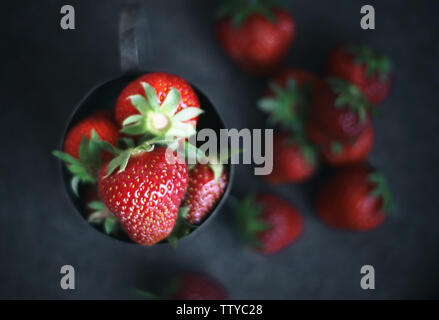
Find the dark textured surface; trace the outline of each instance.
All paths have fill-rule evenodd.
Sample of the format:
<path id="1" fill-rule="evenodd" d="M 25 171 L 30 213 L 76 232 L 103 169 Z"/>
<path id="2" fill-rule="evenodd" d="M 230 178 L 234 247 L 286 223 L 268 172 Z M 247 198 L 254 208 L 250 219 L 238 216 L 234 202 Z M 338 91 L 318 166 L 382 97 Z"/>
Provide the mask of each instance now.
<path id="1" fill-rule="evenodd" d="M 279 298 L 283 299 L 318 298 L 430 298 L 439 296 L 438 253 L 439 248 L 437 183 L 439 158 L 438 61 L 439 54 L 437 13 L 439 6 L 437 1 L 369 1 L 377 10 L 377 31 L 362 31 L 359 26 L 361 1 L 315 1 L 301 0 L 291 1 L 290 9 L 298 21 L 298 36 L 287 62 L 287 66 L 299 66 L 321 73 L 327 53 L 336 43 L 347 41 L 368 42 L 392 56 L 396 69 L 395 87 L 390 97 L 382 106 L 382 114 L 375 121 L 378 138 L 371 159 L 389 178 L 399 210 L 397 215 L 376 231 L 362 234 L 338 232 L 320 223 L 312 210 L 310 199 L 315 183 L 299 186 L 285 186 L 274 190 L 302 210 L 305 218 L 305 233 L 295 245 L 272 257 L 261 256 L 247 249 L 240 241 L 231 223 L 231 213 L 226 207 L 204 231 L 183 242 L 177 252 L 164 245 L 148 249 L 110 239 L 94 230 L 77 214 L 64 193 L 56 161 L 49 152 L 57 147 L 64 126 L 73 107 L 92 86 L 119 72 L 117 33 L 118 10 L 122 1 L 67 1 L 76 7 L 77 31 L 62 31 L 59 26 L 61 1 L 10 1 L 2 5 L 1 34 L 2 38 L 1 107 L 2 150 L 0 160 L 0 298 L 134 298 L 128 289 L 132 286 L 150 288 L 178 270 L 197 270 L 215 277 L 228 288 L 231 298 Z M 181 75 L 197 85 L 217 104 L 229 126 L 257 128 L 263 126 L 264 117 L 255 110 L 255 102 L 265 86 L 265 81 L 248 78 L 234 67 L 219 48 L 213 35 L 211 15 L 217 1 L 143 1 L 143 13 L 148 12 L 152 47 L 141 52 L 143 68 L 161 69 Z M 251 176 L 251 167 L 240 167 L 235 180 L 234 193 L 238 194 L 250 186 L 260 189 L 268 188 L 259 178 Z M 59 269 L 66 263 L 76 267 L 76 290 L 67 292 L 59 288 Z M 360 290 L 360 267 L 365 264 L 374 264 L 376 272 L 376 291 Z M 148 38 L 142 31 L 142 44 Z"/>

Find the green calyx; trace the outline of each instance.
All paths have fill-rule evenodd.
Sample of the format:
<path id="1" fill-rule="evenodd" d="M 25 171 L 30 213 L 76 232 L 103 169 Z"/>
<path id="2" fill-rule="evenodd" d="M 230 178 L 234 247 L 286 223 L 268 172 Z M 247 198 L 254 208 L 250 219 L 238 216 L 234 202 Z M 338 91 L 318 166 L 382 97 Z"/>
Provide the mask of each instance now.
<path id="1" fill-rule="evenodd" d="M 135 288 L 132 289 L 132 290 L 134 294 L 135 294 L 147 300 L 159 300 L 160 298 L 161 297 L 156 294 L 152 293 L 148 291 L 143 290 Z"/>
<path id="2" fill-rule="evenodd" d="M 196 163 L 197 160 L 205 158 L 205 154 L 197 147 L 185 140 L 181 139 L 176 139 L 161 137 L 158 137 L 147 140 L 142 140 L 140 144 L 136 146 L 132 140 L 133 139 L 122 139 L 121 141 L 126 145 L 127 149 L 122 150 L 113 148 L 113 153 L 117 155 L 115 156 L 108 165 L 106 178 L 112 174 L 118 168 L 117 174 L 123 172 L 126 168 L 131 157 L 144 152 L 149 152 L 153 151 L 156 145 L 162 145 L 166 146 L 170 149 L 176 151 L 177 155 L 187 163 Z"/>
<path id="3" fill-rule="evenodd" d="M 123 122 L 123 127 L 121 132 L 131 135 L 143 135 L 149 138 L 171 136 L 181 138 L 190 137 L 196 133 L 194 126 L 185 122 L 198 116 L 203 112 L 200 108 L 194 107 L 189 107 L 176 113 L 181 99 L 179 91 L 172 87 L 160 107 L 155 89 L 146 82 L 140 82 L 145 91 L 145 96 L 139 94 L 128 97 L 133 105 L 140 113 L 127 117 Z"/>
<path id="4" fill-rule="evenodd" d="M 305 136 L 306 135 L 298 134 L 293 134 L 288 138 L 287 142 L 291 144 L 299 147 L 305 159 L 307 164 L 312 165 L 316 164 L 317 158 L 316 153 L 316 149 L 308 140 Z"/>
<path id="5" fill-rule="evenodd" d="M 394 209 L 394 205 L 391 192 L 386 180 L 382 174 L 374 170 L 369 176 L 369 181 L 375 184 L 375 188 L 371 191 L 370 196 L 377 197 L 381 197 L 383 202 L 382 208 L 382 212 L 388 214 L 386 213 L 391 213 Z"/>
<path id="6" fill-rule="evenodd" d="M 78 153 L 79 155 L 79 160 L 66 153 L 59 151 L 53 151 L 53 155 L 63 161 L 72 175 L 71 185 L 74 193 L 78 196 L 78 187 L 80 182 L 85 183 L 91 183 L 93 184 L 97 182 L 98 173 L 101 163 L 101 154 L 103 150 L 106 150 L 112 152 L 114 147 L 101 139 L 94 129 L 93 129 L 89 140 L 84 135 L 80 144 Z"/>
<path id="7" fill-rule="evenodd" d="M 102 225 L 104 230 L 107 235 L 114 235 L 118 233 L 121 229 L 120 225 L 117 219 L 110 211 L 103 202 L 99 201 L 93 201 L 88 204 L 88 207 L 94 210 L 88 218 L 88 222 L 93 224 Z"/>
<path id="8" fill-rule="evenodd" d="M 271 227 L 261 220 L 260 217 L 263 211 L 263 207 L 255 202 L 255 197 L 251 194 L 244 198 L 244 200 L 237 205 L 236 210 L 236 222 L 241 235 L 246 242 L 255 247 L 258 248 L 262 247 L 262 244 L 258 238 L 258 233 L 266 230 Z"/>
<path id="9" fill-rule="evenodd" d="M 282 7 L 281 1 L 271 0 L 224 0 L 217 13 L 217 18 L 231 17 L 234 26 L 237 28 L 241 27 L 245 20 L 251 15 L 257 13 L 261 14 L 273 23 L 276 23 L 276 18 L 273 12 L 273 8 L 277 8 Z"/>
<path id="10" fill-rule="evenodd" d="M 336 96 L 335 105 L 336 108 L 343 108 L 348 107 L 353 112 L 357 113 L 360 120 L 363 123 L 367 121 L 367 116 L 369 111 L 373 110 L 373 106 L 368 101 L 362 92 L 354 85 L 344 80 L 334 77 L 332 77 L 327 80 Z"/>
<path id="11" fill-rule="evenodd" d="M 189 207 L 179 207 L 178 217 L 173 229 L 171 233 L 167 238 L 167 240 L 172 247 L 176 248 L 180 239 L 186 236 L 190 233 L 195 229 L 198 227 L 195 225 L 190 224 L 186 219 L 189 211 Z"/>
<path id="12" fill-rule="evenodd" d="M 334 155 L 340 155 L 343 151 L 343 146 L 341 142 L 335 141 L 336 142 L 332 142 L 330 146 L 331 153 Z"/>
<path id="13" fill-rule="evenodd" d="M 209 163 L 209 166 L 214 174 L 214 179 L 217 184 L 219 180 L 223 172 L 224 168 L 222 164 L 220 163 Z"/>
<path id="14" fill-rule="evenodd" d="M 268 113 L 269 117 L 269 122 L 280 126 L 285 130 L 293 132 L 303 132 L 303 127 L 304 119 L 306 115 L 306 110 L 311 98 L 311 89 L 310 85 L 306 85 L 300 89 L 295 80 L 290 78 L 288 80 L 285 88 L 281 88 L 277 83 L 270 83 L 270 88 L 275 96 L 263 98 L 258 102 L 258 106 L 261 111 Z"/>
<path id="15" fill-rule="evenodd" d="M 169 144 L 174 142 L 174 140 L 168 140 L 160 138 L 154 138 L 144 142 L 137 146 L 136 147 L 131 139 L 125 139 L 124 142 L 128 148 L 124 150 L 114 149 L 114 153 L 116 154 L 116 157 L 112 159 L 108 165 L 107 172 L 105 178 L 109 176 L 119 167 L 118 173 L 123 172 L 126 168 L 131 157 L 140 153 L 145 152 L 150 152 L 154 150 L 156 144 Z"/>
<path id="16" fill-rule="evenodd" d="M 385 56 L 373 49 L 367 46 L 349 45 L 347 48 L 347 52 L 355 56 L 355 63 L 360 64 L 364 64 L 366 67 L 366 76 L 370 78 L 378 74 L 381 80 L 385 81 L 388 77 L 392 68 L 390 60 Z"/>

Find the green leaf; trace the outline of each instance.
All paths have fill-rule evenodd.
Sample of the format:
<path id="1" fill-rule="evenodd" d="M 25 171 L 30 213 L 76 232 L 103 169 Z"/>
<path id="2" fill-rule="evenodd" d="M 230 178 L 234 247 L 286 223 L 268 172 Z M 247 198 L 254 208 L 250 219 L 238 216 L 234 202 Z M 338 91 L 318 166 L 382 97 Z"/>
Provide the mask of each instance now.
<path id="1" fill-rule="evenodd" d="M 139 124 L 132 125 L 123 127 L 121 131 L 123 133 L 125 133 L 131 135 L 137 135 L 144 134 L 146 130 L 146 129 L 143 123 L 139 123 Z"/>
<path id="2" fill-rule="evenodd" d="M 79 197 L 79 186 L 80 178 L 75 176 L 71 179 L 71 187 L 74 194 L 78 197 Z"/>
<path id="3" fill-rule="evenodd" d="M 385 178 L 377 171 L 373 171 L 369 176 L 369 181 L 375 184 L 375 188 L 369 193 L 370 196 L 375 197 L 381 197 L 383 203 L 382 207 L 383 213 L 389 213 L 393 212 L 395 206 L 394 205 L 392 195 L 389 187 Z"/>
<path id="4" fill-rule="evenodd" d="M 148 102 L 145 98 L 145 97 L 139 94 L 138 94 L 127 97 L 129 98 L 132 104 L 141 114 L 145 114 L 149 111 L 153 109 L 152 108 Z"/>
<path id="5" fill-rule="evenodd" d="M 126 148 L 133 148 L 135 147 L 135 143 L 133 139 L 131 138 L 123 138 L 119 139 L 119 144 L 124 144 Z"/>
<path id="6" fill-rule="evenodd" d="M 122 151 L 115 147 L 111 144 L 105 141 L 101 140 L 100 145 L 102 149 L 107 151 L 113 154 L 113 155 L 117 155 L 121 153 L 121 152 Z"/>
<path id="7" fill-rule="evenodd" d="M 266 230 L 270 228 L 270 226 L 260 219 L 260 216 L 264 210 L 262 206 L 255 201 L 255 196 L 252 194 L 250 194 L 241 202 L 237 205 L 236 210 L 236 221 L 240 232 L 243 239 L 253 246 L 258 247 L 262 246 L 258 238 L 258 233 Z"/>
<path id="8" fill-rule="evenodd" d="M 177 149 L 178 153 L 182 158 L 186 159 L 186 162 L 193 163 L 195 163 L 202 159 L 206 158 L 206 156 L 202 150 L 198 148 L 194 145 L 184 140 L 183 144 L 184 148 L 183 151 L 184 153 L 181 152 L 180 148 Z"/>
<path id="9" fill-rule="evenodd" d="M 219 163 L 209 163 L 209 166 L 212 170 L 214 174 L 214 178 L 215 182 L 219 182 L 218 181 L 223 172 L 223 165 Z"/>
<path id="10" fill-rule="evenodd" d="M 177 113 L 173 118 L 174 121 L 178 121 L 182 122 L 190 120 L 198 116 L 204 112 L 202 109 L 194 107 L 191 107 L 184 109 Z"/>
<path id="11" fill-rule="evenodd" d="M 278 101 L 273 98 L 264 98 L 258 101 L 258 106 L 261 111 L 267 112 L 269 113 L 275 111 L 278 107 Z"/>
<path id="12" fill-rule="evenodd" d="M 188 207 L 183 206 L 179 208 L 179 211 L 177 220 L 171 233 L 167 238 L 167 240 L 171 246 L 175 249 L 178 245 L 178 240 L 188 235 L 191 231 L 192 230 L 197 228 L 197 226 L 191 224 L 186 221 L 186 218 L 189 211 Z"/>
<path id="13" fill-rule="evenodd" d="M 107 209 L 104 203 L 100 201 L 93 201 L 88 204 L 88 207 L 94 210 L 101 211 L 101 210 L 105 210 Z"/>
<path id="14" fill-rule="evenodd" d="M 343 151 L 343 145 L 339 142 L 336 141 L 336 142 L 331 143 L 331 153 L 335 155 L 338 155 L 342 153 Z"/>
<path id="15" fill-rule="evenodd" d="M 132 291 L 136 294 L 148 300 L 159 300 L 159 296 L 155 294 L 151 293 L 147 291 L 142 290 L 135 288 L 133 288 Z"/>
<path id="16" fill-rule="evenodd" d="M 369 78 L 373 77 L 378 74 L 381 81 L 386 81 L 391 71 L 391 63 L 389 59 L 385 56 L 377 51 L 367 46 L 357 45 L 349 45 L 346 49 L 348 53 L 354 54 L 356 64 L 363 65 L 366 67 L 366 76 Z"/>
<path id="17" fill-rule="evenodd" d="M 173 123 L 171 127 L 166 133 L 167 136 L 179 137 L 183 138 L 192 136 L 192 135 L 196 134 L 196 131 L 192 124 L 186 123 L 176 122 L 174 123 Z"/>
<path id="18" fill-rule="evenodd" d="M 120 167 L 118 172 L 120 173 L 124 171 L 125 170 L 131 155 L 129 152 L 126 152 L 122 154 L 121 162 L 120 163 Z"/>
<path id="19" fill-rule="evenodd" d="M 123 121 L 123 125 L 124 127 L 131 124 L 138 122 L 143 118 L 144 118 L 144 115 L 132 115 L 128 117 Z"/>
<path id="20" fill-rule="evenodd" d="M 88 161 L 90 165 L 98 166 L 100 162 L 104 142 L 100 139 L 99 135 L 96 133 L 94 129 L 92 129 L 92 132 L 90 138 L 88 142 Z"/>
<path id="21" fill-rule="evenodd" d="M 53 155 L 63 161 L 67 163 L 74 164 L 79 164 L 81 163 L 79 159 L 77 159 L 66 153 L 56 150 L 52 152 Z"/>
<path id="22" fill-rule="evenodd" d="M 112 216 L 108 217 L 107 217 L 104 222 L 104 229 L 106 234 L 110 235 L 115 233 L 119 225 L 118 226 L 118 222 L 116 218 Z"/>
<path id="23" fill-rule="evenodd" d="M 88 146 L 89 142 L 85 135 L 84 137 L 83 135 L 81 142 L 79 146 L 78 155 L 79 153 L 79 158 L 83 161 L 87 162 L 88 158 Z"/>
<path id="24" fill-rule="evenodd" d="M 131 150 L 126 150 L 112 160 L 111 161 L 108 166 L 107 170 L 107 174 L 105 178 L 109 176 L 113 173 L 115 169 L 120 167 L 119 172 L 121 172 L 125 170 L 127 164 L 131 154 Z"/>
<path id="25" fill-rule="evenodd" d="M 151 85 L 145 82 L 141 82 L 141 84 L 143 87 L 145 91 L 146 96 L 150 106 L 151 106 L 154 111 L 158 111 L 160 107 L 158 102 L 158 98 L 155 90 Z"/>
<path id="26" fill-rule="evenodd" d="M 173 87 L 172 87 L 169 91 L 166 97 L 161 106 L 161 111 L 170 117 L 172 117 L 176 112 L 181 99 L 181 96 L 179 91 Z"/>

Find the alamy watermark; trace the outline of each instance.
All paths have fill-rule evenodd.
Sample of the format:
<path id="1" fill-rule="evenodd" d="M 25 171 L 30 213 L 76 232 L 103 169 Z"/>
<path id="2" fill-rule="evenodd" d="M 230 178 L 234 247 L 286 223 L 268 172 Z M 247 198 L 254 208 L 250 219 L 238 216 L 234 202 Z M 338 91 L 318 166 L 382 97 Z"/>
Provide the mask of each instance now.
<path id="1" fill-rule="evenodd" d="M 273 129 L 224 129 L 220 129 L 218 133 L 212 129 L 206 128 L 200 130 L 194 135 L 189 138 L 187 144 L 170 145 L 167 150 L 167 161 L 171 164 L 178 162 L 185 162 L 190 165 L 198 163 L 205 164 L 209 163 L 232 164 L 255 164 L 254 175 L 269 175 L 273 169 Z M 191 151 L 187 150 L 187 146 L 194 146 L 199 145 L 198 150 L 201 152 L 193 152 L 193 156 L 187 156 Z M 186 155 L 186 159 L 174 156 L 175 149 Z M 176 140 L 169 137 L 170 141 Z"/>

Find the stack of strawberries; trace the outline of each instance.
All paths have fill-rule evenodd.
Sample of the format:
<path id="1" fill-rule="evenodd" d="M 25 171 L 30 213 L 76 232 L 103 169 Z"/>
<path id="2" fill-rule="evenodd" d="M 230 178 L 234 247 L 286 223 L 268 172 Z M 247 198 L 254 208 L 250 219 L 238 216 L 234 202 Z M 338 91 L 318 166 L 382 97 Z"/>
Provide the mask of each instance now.
<path id="1" fill-rule="evenodd" d="M 275 125 L 273 171 L 266 179 L 269 184 L 296 183 L 311 179 L 321 161 L 339 170 L 320 191 L 316 200 L 316 210 L 323 221 L 334 227 L 360 231 L 371 230 L 382 224 L 392 209 L 391 194 L 383 176 L 366 161 L 374 144 L 374 129 L 371 118 L 380 104 L 388 97 L 392 82 L 391 64 L 385 56 L 366 46 L 342 45 L 334 49 L 329 56 L 325 75 L 321 77 L 301 69 L 279 69 L 296 35 L 296 24 L 294 18 L 276 2 L 271 0 L 230 0 L 220 9 L 220 18 L 217 24 L 217 36 L 226 53 L 246 72 L 253 75 L 274 75 L 263 97 L 258 103 L 259 109 L 267 114 L 270 124 Z M 244 236 L 256 250 L 266 253 L 274 253 L 294 241 L 303 230 L 303 221 L 298 211 L 285 201 L 272 194 L 258 194 L 248 196 L 238 207 L 238 225 Z"/>
<path id="2" fill-rule="evenodd" d="M 187 138 L 195 134 L 198 117 L 203 113 L 197 95 L 189 84 L 180 77 L 162 72 L 156 72 L 143 75 L 126 86 L 118 97 L 114 111 L 102 110 L 95 112 L 70 128 L 65 138 L 63 152 L 55 151 L 55 155 L 64 161 L 71 174 L 72 188 L 76 195 L 80 196 L 89 214 L 88 219 L 91 223 L 101 226 L 108 234 L 117 235 L 124 233 L 138 244 L 149 246 L 165 240 L 176 246 L 178 239 L 185 236 L 204 221 L 220 199 L 228 183 L 228 174 L 226 168 L 218 163 L 187 165 L 189 155 L 196 155 L 200 159 L 200 150 L 187 142 Z"/>

